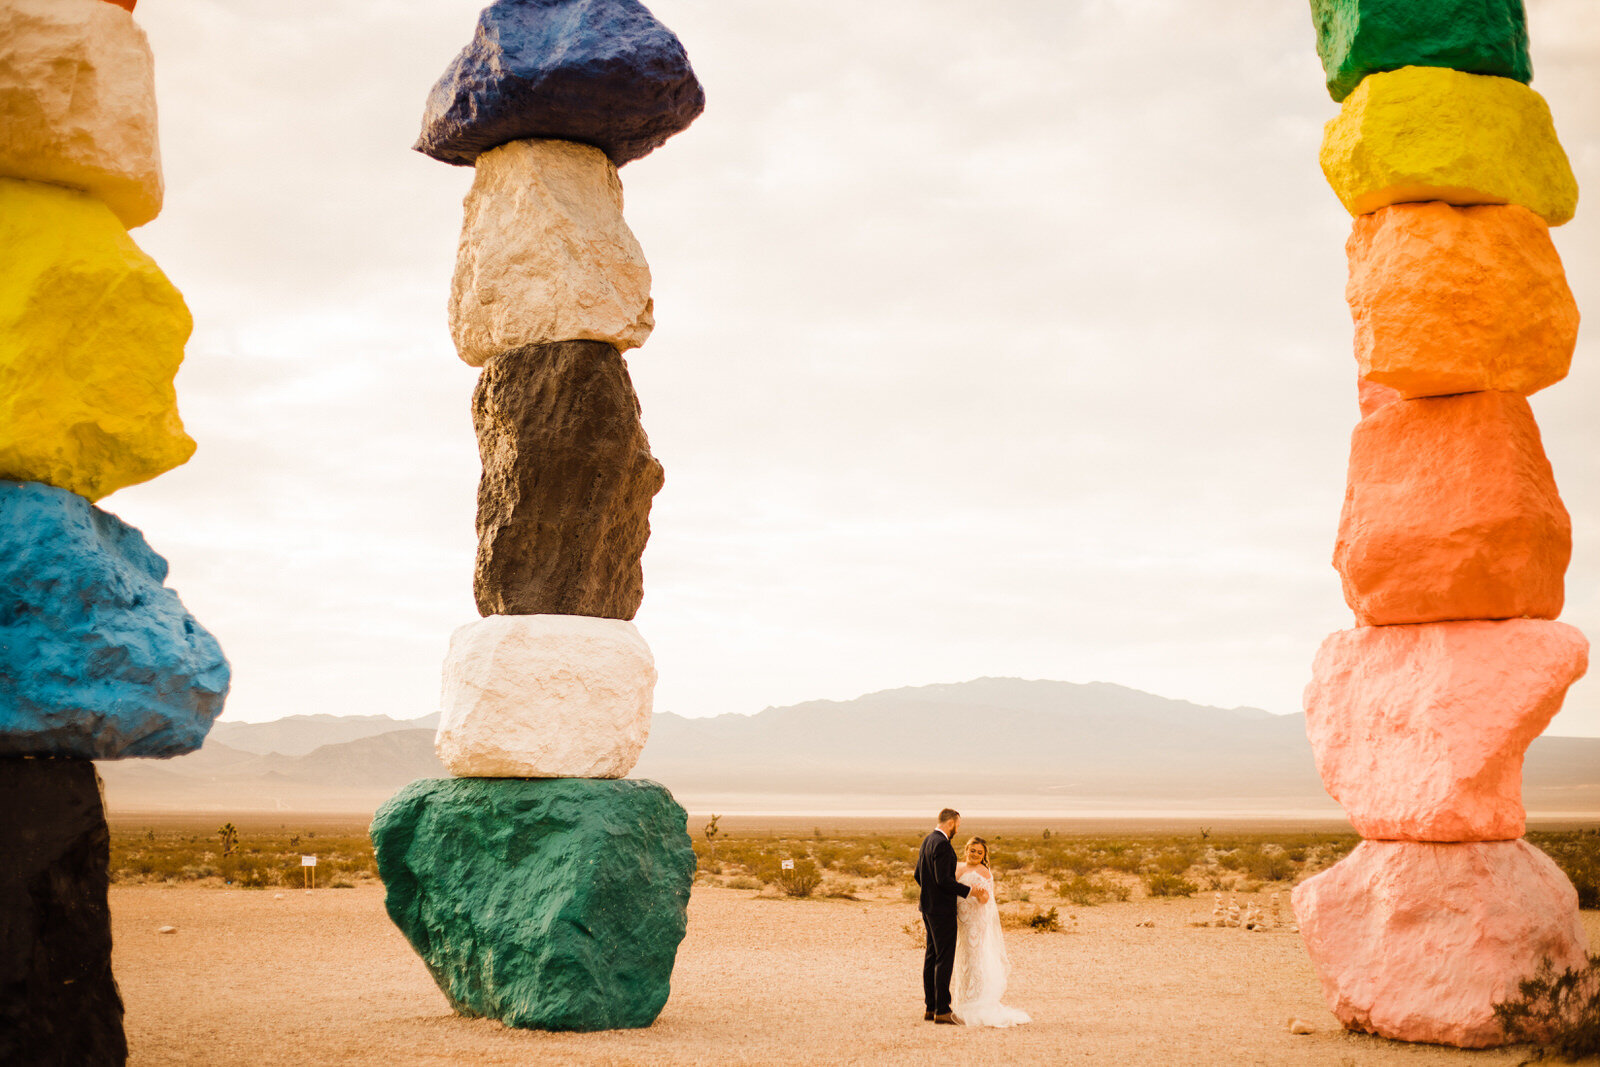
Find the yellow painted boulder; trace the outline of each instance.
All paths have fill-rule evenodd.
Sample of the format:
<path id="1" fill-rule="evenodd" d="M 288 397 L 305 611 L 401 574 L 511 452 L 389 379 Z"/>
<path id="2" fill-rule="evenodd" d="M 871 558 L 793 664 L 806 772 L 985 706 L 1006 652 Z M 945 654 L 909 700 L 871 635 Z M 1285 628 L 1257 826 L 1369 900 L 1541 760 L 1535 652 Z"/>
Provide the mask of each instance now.
<path id="1" fill-rule="evenodd" d="M 150 258 L 137 247 L 107 206 L 87 194 L 39 183 L 0 179 L 0 387 L 0 479 L 49 483 L 95 501 L 122 487 L 146 481 L 188 460 L 195 449 L 178 416 L 173 382 L 193 323 L 181 295 Z"/>
<path id="2" fill-rule="evenodd" d="M 1459 205 L 1515 203 L 1532 211 L 1554 227 L 1572 219 L 1579 192 L 1567 157 L 1557 138 L 1548 106 L 1538 92 L 1512 79 L 1468 74 L 1444 68 L 1410 67 L 1369 75 L 1345 101 L 1339 115 L 1327 124 L 1321 154 L 1322 167 L 1331 186 L 1352 215 L 1365 215 L 1395 203 L 1439 200 Z"/>
<path id="3" fill-rule="evenodd" d="M 154 220 L 162 207 L 163 194 L 152 56 L 145 34 L 123 7 L 100 0 L 5 0 L 0 3 L 0 176 L 52 183 L 88 191 L 108 204 L 127 228 Z"/>

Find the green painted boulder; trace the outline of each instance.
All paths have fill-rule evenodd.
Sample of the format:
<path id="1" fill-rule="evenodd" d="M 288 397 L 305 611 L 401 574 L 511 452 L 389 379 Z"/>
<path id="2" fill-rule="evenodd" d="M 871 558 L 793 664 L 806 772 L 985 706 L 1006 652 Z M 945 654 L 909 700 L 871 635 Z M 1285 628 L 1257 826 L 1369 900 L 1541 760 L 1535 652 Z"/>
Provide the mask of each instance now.
<path id="1" fill-rule="evenodd" d="M 1523 0 L 1310 0 L 1328 90 L 1335 101 L 1343 101 L 1367 75 L 1412 66 L 1444 67 L 1467 73 L 1503 77 L 1530 83 L 1532 74 Z"/>
<path id="2" fill-rule="evenodd" d="M 676 950 L 686 931 L 687 907 L 696 861 L 686 830 L 686 814 L 662 785 L 641 780 L 456 778 L 416 780 L 383 805 L 370 828 L 390 916 L 424 961 L 456 1012 L 520 1028 L 583 1031 L 644 1027 L 653 1023 L 668 998 Z"/>

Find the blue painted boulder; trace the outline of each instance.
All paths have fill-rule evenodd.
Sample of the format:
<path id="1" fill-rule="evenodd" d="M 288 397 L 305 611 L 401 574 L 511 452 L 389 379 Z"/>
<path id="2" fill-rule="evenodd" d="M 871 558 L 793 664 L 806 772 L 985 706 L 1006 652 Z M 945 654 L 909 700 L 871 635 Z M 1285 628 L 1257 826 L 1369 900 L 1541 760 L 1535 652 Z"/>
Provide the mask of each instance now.
<path id="1" fill-rule="evenodd" d="M 458 778 L 417 780 L 384 804 L 375 815 L 371 832 L 390 916 L 411 943 L 456 1011 L 521 1028 L 589 1031 L 650 1026 L 665 1004 L 678 945 L 686 933 L 687 906 L 696 863 L 683 809 L 661 785 L 642 780 Z"/>
<path id="2" fill-rule="evenodd" d="M 415 150 L 447 163 L 471 166 L 481 153 L 512 141 L 537 138 L 577 141 L 600 147 L 616 167 L 644 156 L 687 127 L 705 108 L 704 92 L 677 37 L 636 0 L 498 0 L 482 12 L 473 38 L 431 91 L 425 110 L 422 133 Z"/>
<path id="3" fill-rule="evenodd" d="M 103 759 L 176 756 L 198 749 L 223 706 L 230 679 L 230 668 L 216 640 L 191 617 L 174 592 L 163 585 L 169 567 L 136 530 L 72 492 L 41 484 L 0 480 L 0 756 L 49 756 Z"/>

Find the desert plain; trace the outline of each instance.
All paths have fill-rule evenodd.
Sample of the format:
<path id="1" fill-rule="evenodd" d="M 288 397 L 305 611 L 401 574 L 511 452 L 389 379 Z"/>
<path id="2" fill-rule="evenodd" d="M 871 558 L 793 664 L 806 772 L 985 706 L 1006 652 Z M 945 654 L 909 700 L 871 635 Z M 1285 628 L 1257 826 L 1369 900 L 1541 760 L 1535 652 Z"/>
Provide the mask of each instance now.
<path id="1" fill-rule="evenodd" d="M 1516 1064 L 1528 1058 L 1527 1048 L 1474 1052 L 1402 1044 L 1345 1032 L 1327 1011 L 1298 934 L 1283 926 L 1266 932 L 1208 926 L 1215 900 L 1211 892 L 1168 898 L 1145 897 L 1081 907 L 1057 901 L 1062 931 L 1006 930 L 1013 970 L 1006 1001 L 1032 1014 L 1032 1024 L 1004 1031 L 936 1026 L 923 1022 L 920 989 L 921 945 L 916 907 L 896 884 L 857 885 L 854 899 L 786 896 L 771 886 L 734 888 L 707 876 L 696 881 L 668 1004 L 655 1024 L 644 1030 L 586 1034 L 513 1031 L 493 1021 L 458 1018 L 384 910 L 382 886 L 367 880 L 309 892 L 286 885 L 253 889 L 194 883 L 115 885 L 111 891 L 116 973 L 126 1003 L 131 1062 L 136 1067 L 179 1065 L 431 1064 L 1046 1064 Z M 1592 943 L 1600 943 L 1600 911 L 1582 913 Z M 1311 1023 L 1312 1034 L 1290 1033 L 1291 1018 Z M 1268 892 L 1240 896 L 1267 905 Z"/>

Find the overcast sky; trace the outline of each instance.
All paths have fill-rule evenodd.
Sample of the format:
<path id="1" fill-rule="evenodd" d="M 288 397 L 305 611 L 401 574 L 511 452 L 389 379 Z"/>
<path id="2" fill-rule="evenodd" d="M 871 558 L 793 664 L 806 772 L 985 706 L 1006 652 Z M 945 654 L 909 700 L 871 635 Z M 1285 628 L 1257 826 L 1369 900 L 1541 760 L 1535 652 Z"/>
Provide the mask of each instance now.
<path id="1" fill-rule="evenodd" d="M 695 717 L 989 674 L 1117 683 L 1202 703 L 1295 711 L 1320 638 L 1351 623 L 1330 559 L 1356 407 L 1342 248 L 1350 223 L 1316 165 L 1321 126 L 1337 109 L 1324 92 L 1305 3 L 1292 0 L 1019 0 L 986 6 L 951 0 L 658 0 L 653 9 L 683 40 L 708 93 L 708 110 L 690 130 L 622 171 L 629 220 L 653 267 L 658 328 L 629 361 L 667 487 L 656 500 L 640 626 L 659 662 L 657 709 Z M 186 294 L 197 324 L 178 383 L 181 411 L 200 451 L 188 466 L 104 500 L 172 562 L 171 583 L 229 653 L 235 677 L 227 718 L 258 721 L 298 713 L 422 715 L 436 709 L 439 667 L 451 629 L 477 618 L 471 594 L 477 457 L 468 400 L 477 373 L 454 356 L 444 312 L 469 171 L 410 152 L 428 89 L 470 35 L 481 0 L 283 0 L 266 8 L 233 0 L 143 0 L 137 11 L 156 52 L 167 190 L 166 213 L 134 236 Z M 1587 328 L 1570 378 L 1533 400 L 1576 529 L 1565 619 L 1600 636 L 1600 354 Z M 1530 0 L 1535 72 L 1584 188 L 1600 191 L 1600 11 L 1592 0 Z M 1600 210 L 1581 211 L 1556 237 L 1582 308 L 1600 323 Z M 1600 679 L 1578 685 L 1553 732 L 1600 735 Z"/>

